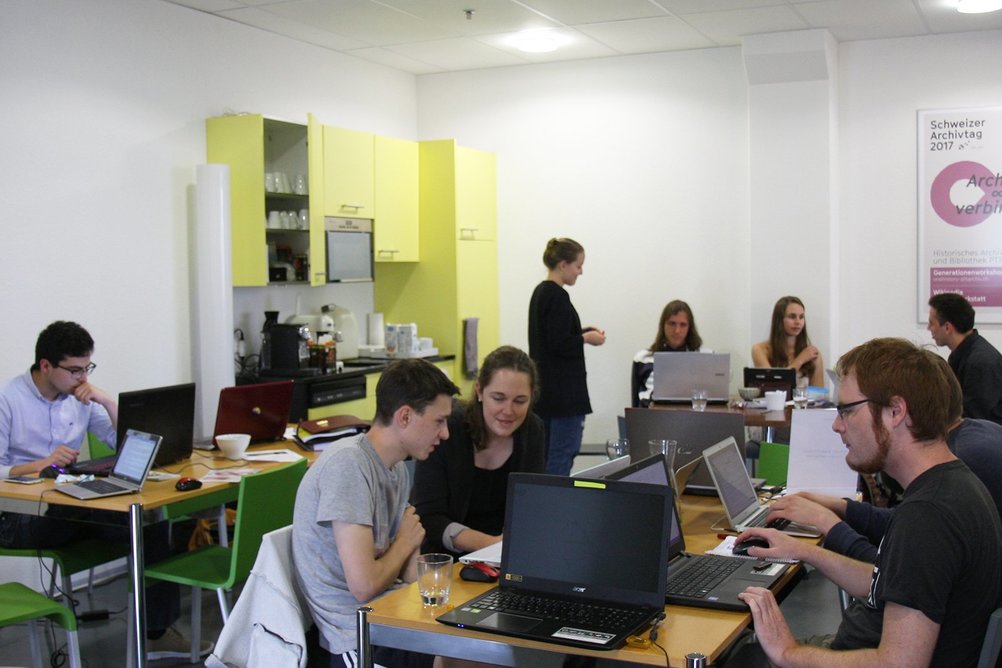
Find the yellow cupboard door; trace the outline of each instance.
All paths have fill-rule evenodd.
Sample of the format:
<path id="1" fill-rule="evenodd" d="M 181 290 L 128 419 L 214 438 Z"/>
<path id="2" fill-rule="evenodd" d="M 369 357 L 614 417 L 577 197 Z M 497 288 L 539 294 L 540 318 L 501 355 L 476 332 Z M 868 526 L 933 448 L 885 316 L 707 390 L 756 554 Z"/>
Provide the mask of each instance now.
<path id="1" fill-rule="evenodd" d="M 323 130 L 324 198 L 324 215 L 366 218 L 375 218 L 374 201 L 373 134 L 324 125 Z"/>
<path id="2" fill-rule="evenodd" d="M 496 240 L 497 228 L 496 161 L 495 154 L 462 147 L 456 147 L 456 217 L 457 239 L 482 241 Z"/>
<path id="3" fill-rule="evenodd" d="M 376 216 L 374 226 L 374 262 L 415 262 L 419 260 L 419 146 L 416 142 L 376 135 L 374 139 L 374 179 Z"/>
<path id="4" fill-rule="evenodd" d="M 463 339 L 463 320 L 472 317 L 478 318 L 478 362 L 482 363 L 484 357 L 499 345 L 498 284 L 498 269 L 497 246 L 494 241 L 458 241 L 457 246 L 457 277 L 456 281 L 458 296 L 457 304 L 458 316 L 456 325 L 457 329 L 457 372 L 462 371 Z"/>
<path id="5" fill-rule="evenodd" d="M 265 233 L 264 175 L 265 171 L 264 148 L 264 121 L 261 115 L 241 115 L 212 118 L 206 120 L 207 157 L 208 163 L 227 164 L 230 168 L 232 278 L 234 286 L 265 286 L 268 281 L 267 255 Z"/>

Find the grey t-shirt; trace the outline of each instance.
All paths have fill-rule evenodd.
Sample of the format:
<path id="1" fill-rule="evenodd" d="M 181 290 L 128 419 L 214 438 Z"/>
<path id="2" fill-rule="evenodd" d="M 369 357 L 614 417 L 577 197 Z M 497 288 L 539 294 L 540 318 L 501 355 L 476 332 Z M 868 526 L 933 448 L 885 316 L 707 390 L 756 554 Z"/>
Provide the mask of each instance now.
<path id="1" fill-rule="evenodd" d="M 356 648 L 356 609 L 367 602 L 357 600 L 349 591 L 333 533 L 333 521 L 372 526 L 376 559 L 384 553 L 396 535 L 409 495 L 410 482 L 404 463 L 400 461 L 389 470 L 382 463 L 366 436 L 363 434 L 338 441 L 325 450 L 307 472 L 297 492 L 292 536 L 295 571 L 300 586 L 309 603 L 311 613 L 320 630 L 320 645 L 335 655 Z"/>

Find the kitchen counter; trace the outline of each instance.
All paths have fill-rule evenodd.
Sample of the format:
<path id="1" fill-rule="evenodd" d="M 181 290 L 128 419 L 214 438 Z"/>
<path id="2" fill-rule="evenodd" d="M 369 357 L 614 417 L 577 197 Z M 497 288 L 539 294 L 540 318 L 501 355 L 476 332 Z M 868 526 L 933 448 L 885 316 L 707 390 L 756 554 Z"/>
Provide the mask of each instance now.
<path id="1" fill-rule="evenodd" d="M 375 399 L 372 395 L 376 382 L 371 376 L 381 373 L 395 359 L 356 358 L 345 361 L 343 372 L 306 376 L 298 376 L 281 373 L 277 370 L 266 370 L 255 377 L 242 377 L 237 384 L 294 380 L 293 400 L 289 418 L 290 422 L 311 418 L 310 410 L 326 415 L 345 413 L 368 419 L 374 411 Z M 455 355 L 439 355 L 422 358 L 434 364 L 455 361 Z M 343 403 L 343 410 L 337 405 Z"/>

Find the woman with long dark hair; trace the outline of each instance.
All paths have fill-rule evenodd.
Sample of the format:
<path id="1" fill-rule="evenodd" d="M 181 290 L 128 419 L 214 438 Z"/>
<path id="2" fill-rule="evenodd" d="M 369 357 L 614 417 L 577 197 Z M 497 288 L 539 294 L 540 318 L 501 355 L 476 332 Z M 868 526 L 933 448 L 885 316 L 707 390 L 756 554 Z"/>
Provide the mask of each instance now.
<path id="1" fill-rule="evenodd" d="M 653 354 L 659 352 L 694 352 L 701 351 L 703 341 L 697 328 L 691 308 L 685 301 L 675 299 L 669 302 L 664 308 L 660 317 L 657 334 L 650 348 L 639 351 L 634 358 L 634 370 L 638 392 L 638 404 L 643 407 L 649 404 L 653 386 Z"/>
<path id="2" fill-rule="evenodd" d="M 798 386 L 810 385 L 824 388 L 824 367 L 822 357 L 818 348 L 811 344 L 807 331 L 804 304 L 797 296 L 786 296 L 779 299 L 774 306 L 769 339 L 755 344 L 752 349 L 752 357 L 755 367 L 792 368 L 797 371 Z"/>

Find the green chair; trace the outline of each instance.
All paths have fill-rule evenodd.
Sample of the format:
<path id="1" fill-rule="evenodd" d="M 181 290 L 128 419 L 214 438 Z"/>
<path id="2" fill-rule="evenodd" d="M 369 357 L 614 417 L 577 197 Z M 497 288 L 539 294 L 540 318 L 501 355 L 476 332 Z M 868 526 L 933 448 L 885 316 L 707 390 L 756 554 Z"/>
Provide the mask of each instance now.
<path id="1" fill-rule="evenodd" d="M 246 580 L 254 563 L 264 534 L 292 523 L 296 491 L 306 470 L 306 460 L 302 459 L 294 463 L 242 478 L 238 494 L 237 514 L 231 549 L 211 544 L 146 567 L 145 574 L 147 578 L 167 581 L 192 586 L 191 635 L 192 643 L 191 663 L 197 663 L 199 659 L 201 616 L 201 589 L 216 589 L 224 626 L 229 616 L 229 605 L 226 594 L 233 586 Z"/>
<path id="2" fill-rule="evenodd" d="M 774 486 L 786 484 L 787 480 L 790 446 L 786 444 L 766 442 L 762 441 L 760 445 L 759 459 L 757 469 L 757 477 L 764 478 L 767 484 Z"/>
<path id="3" fill-rule="evenodd" d="M 65 629 L 67 634 L 67 646 L 71 668 L 81 668 L 81 662 L 76 617 L 72 610 L 17 582 L 0 584 L 0 627 L 28 621 L 31 628 L 31 648 L 34 666 L 42 667 L 42 658 L 36 619 L 48 618 Z"/>

